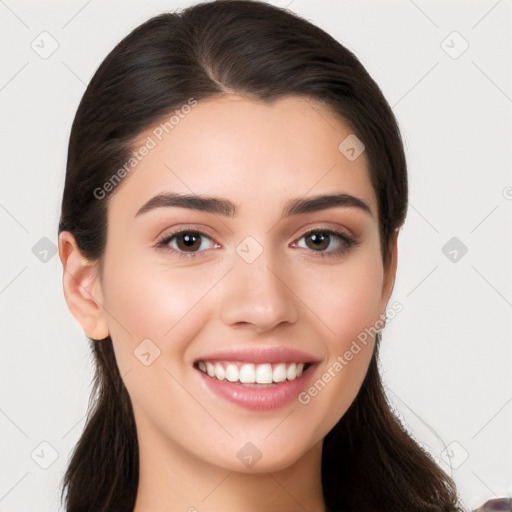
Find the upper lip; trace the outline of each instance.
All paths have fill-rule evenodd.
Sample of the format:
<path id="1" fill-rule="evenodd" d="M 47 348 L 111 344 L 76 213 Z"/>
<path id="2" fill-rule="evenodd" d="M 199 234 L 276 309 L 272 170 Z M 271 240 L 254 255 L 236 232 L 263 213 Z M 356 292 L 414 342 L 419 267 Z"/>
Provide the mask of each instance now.
<path id="1" fill-rule="evenodd" d="M 227 349 L 207 354 L 196 359 L 195 362 L 204 361 L 235 361 L 258 364 L 267 363 L 280 363 L 284 362 L 307 363 L 313 364 L 318 362 L 319 359 L 305 352 L 289 347 L 279 346 L 281 347 L 261 347 L 247 348 L 249 347 Z"/>

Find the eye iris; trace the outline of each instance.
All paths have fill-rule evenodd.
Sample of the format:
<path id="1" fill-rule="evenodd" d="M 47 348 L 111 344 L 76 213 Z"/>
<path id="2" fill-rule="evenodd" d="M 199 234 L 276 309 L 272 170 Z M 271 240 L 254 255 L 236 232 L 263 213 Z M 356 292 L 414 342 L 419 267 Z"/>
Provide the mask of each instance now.
<path id="1" fill-rule="evenodd" d="M 177 239 L 177 244 L 180 250 L 188 250 L 192 249 L 195 250 L 199 248 L 200 244 L 200 235 L 196 234 L 185 233 L 178 236 Z M 183 241 L 185 245 L 180 244 L 180 241 Z"/>
<path id="2" fill-rule="evenodd" d="M 323 232 L 318 232 L 310 234 L 305 239 L 313 241 L 314 246 L 309 248 L 318 249 L 324 249 L 328 247 L 330 239 L 330 234 Z"/>

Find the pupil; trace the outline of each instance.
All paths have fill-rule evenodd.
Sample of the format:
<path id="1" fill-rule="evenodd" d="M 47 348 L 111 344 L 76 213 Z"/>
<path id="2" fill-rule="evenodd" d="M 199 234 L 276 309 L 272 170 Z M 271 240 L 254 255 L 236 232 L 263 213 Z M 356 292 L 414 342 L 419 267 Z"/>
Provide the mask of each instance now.
<path id="1" fill-rule="evenodd" d="M 315 246 L 317 248 L 321 247 L 321 248 L 325 248 L 326 244 L 325 243 L 326 239 L 328 241 L 329 234 L 325 233 L 321 233 L 319 234 L 314 234 L 310 235 L 310 238 Z M 323 244 L 324 242 L 324 247 L 322 247 L 322 242 Z"/>
<path id="2" fill-rule="evenodd" d="M 181 239 L 183 240 L 185 247 L 189 249 L 192 248 L 198 248 L 193 245 L 197 245 L 197 241 L 199 237 L 195 235 L 185 234 L 186 235 L 182 235 Z"/>

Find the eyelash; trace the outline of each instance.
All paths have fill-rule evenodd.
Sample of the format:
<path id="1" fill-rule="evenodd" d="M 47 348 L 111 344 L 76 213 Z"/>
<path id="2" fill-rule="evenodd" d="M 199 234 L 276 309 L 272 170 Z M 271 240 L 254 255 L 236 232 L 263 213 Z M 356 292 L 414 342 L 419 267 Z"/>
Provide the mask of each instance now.
<path id="1" fill-rule="evenodd" d="M 354 246 L 358 245 L 360 243 L 344 233 L 330 229 L 320 229 L 316 228 L 308 231 L 301 236 L 299 240 L 313 233 L 320 233 L 329 235 L 333 235 L 339 239 L 344 245 L 343 247 L 332 251 L 319 251 L 311 250 L 311 252 L 315 254 L 315 257 L 326 258 L 335 258 L 341 256 Z M 204 251 L 188 252 L 181 252 L 170 248 L 169 244 L 174 237 L 185 233 L 203 236 L 213 241 L 207 234 L 198 230 L 187 229 L 183 230 L 179 230 L 165 236 L 156 243 L 157 250 L 170 251 L 178 255 L 178 257 L 185 259 L 191 259 L 195 258 Z"/>

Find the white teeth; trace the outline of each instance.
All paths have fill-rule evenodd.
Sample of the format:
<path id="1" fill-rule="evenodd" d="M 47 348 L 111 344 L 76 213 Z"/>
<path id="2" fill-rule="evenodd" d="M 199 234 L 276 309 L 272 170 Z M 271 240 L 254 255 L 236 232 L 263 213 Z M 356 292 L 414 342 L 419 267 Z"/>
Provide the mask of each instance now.
<path id="1" fill-rule="evenodd" d="M 240 369 L 239 375 L 239 379 L 241 383 L 254 383 L 256 380 L 256 373 L 254 364 L 244 364 Z"/>
<path id="2" fill-rule="evenodd" d="M 273 376 L 272 368 L 271 364 L 261 364 L 256 366 L 256 383 L 261 384 L 271 384 Z"/>
<path id="3" fill-rule="evenodd" d="M 226 379 L 231 382 L 235 382 L 238 381 L 239 377 L 239 371 L 236 365 L 232 364 L 228 364 L 226 368 Z"/>
<path id="4" fill-rule="evenodd" d="M 286 373 L 288 381 L 289 380 L 294 380 L 296 377 L 296 365 L 295 363 L 291 363 L 288 367 Z"/>
<path id="5" fill-rule="evenodd" d="M 273 371 L 273 381 L 277 383 L 286 381 L 286 365 L 283 363 L 280 364 L 276 365 Z"/>
<path id="6" fill-rule="evenodd" d="M 225 380 L 226 378 L 226 371 L 222 365 L 218 363 L 214 366 L 215 370 L 214 373 L 216 378 L 219 380 Z"/>
<path id="7" fill-rule="evenodd" d="M 265 384 L 280 383 L 287 380 L 291 381 L 302 375 L 305 367 L 305 363 L 285 363 L 269 364 L 271 363 L 258 364 L 235 362 L 214 363 L 207 361 L 200 361 L 197 366 L 201 371 L 219 380 L 227 380 L 231 382 L 239 382 L 245 384 Z"/>
<path id="8" fill-rule="evenodd" d="M 208 362 L 206 362 L 206 366 L 208 375 L 211 377 L 215 376 L 214 375 L 214 365 L 212 363 Z"/>

